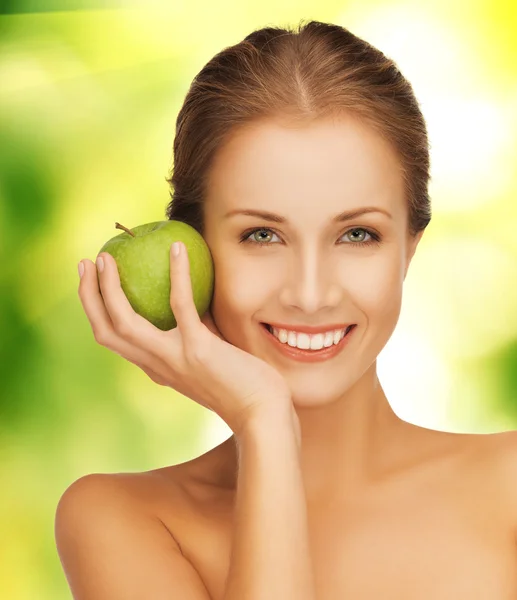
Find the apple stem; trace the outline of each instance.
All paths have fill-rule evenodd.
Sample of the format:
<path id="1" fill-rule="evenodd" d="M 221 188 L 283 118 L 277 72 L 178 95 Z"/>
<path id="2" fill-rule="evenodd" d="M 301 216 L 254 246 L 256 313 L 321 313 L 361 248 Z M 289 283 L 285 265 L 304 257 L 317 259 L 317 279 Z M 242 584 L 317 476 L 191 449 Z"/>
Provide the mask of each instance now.
<path id="1" fill-rule="evenodd" d="M 125 231 L 129 234 L 134 237 L 136 237 L 129 229 L 117 222 L 116 221 L 115 225 L 117 229 L 121 229 Z"/>

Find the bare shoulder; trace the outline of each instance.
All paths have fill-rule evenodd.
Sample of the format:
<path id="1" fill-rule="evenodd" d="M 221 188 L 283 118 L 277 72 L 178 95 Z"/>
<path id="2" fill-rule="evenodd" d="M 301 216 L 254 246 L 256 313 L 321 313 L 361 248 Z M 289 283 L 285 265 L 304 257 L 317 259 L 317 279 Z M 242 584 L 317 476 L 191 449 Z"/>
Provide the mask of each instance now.
<path id="1" fill-rule="evenodd" d="M 498 478 L 500 488 L 501 499 L 508 508 L 508 512 L 513 524 L 517 529 L 517 431 L 513 430 L 489 435 L 486 446 L 486 455 L 490 464 Z"/>
<path id="2" fill-rule="evenodd" d="M 158 476 L 161 469 L 141 472 L 127 473 L 95 473 L 86 475 L 73 482 L 65 491 L 60 500 L 60 504 L 67 500 L 86 496 L 92 498 L 101 497 L 105 500 L 112 500 L 144 515 L 153 516 L 157 514 L 157 510 L 165 494 L 170 499 L 180 492 L 179 478 L 175 476 L 175 467 L 167 467 L 166 471 L 168 475 Z"/>
<path id="3" fill-rule="evenodd" d="M 497 476 L 501 476 L 503 481 L 511 475 L 513 480 L 517 475 L 517 431 L 508 431 L 486 434 L 466 434 L 471 441 L 470 445 L 472 449 L 471 457 L 480 469 L 487 467 Z"/>
<path id="4" fill-rule="evenodd" d="M 138 520 L 159 523 L 174 537 L 170 526 L 174 521 L 183 522 L 188 504 L 188 471 L 183 464 L 140 472 L 104 473 L 95 473 L 84 476 L 75 481 L 68 487 L 60 498 L 56 513 L 56 517 L 63 508 L 77 503 L 102 506 L 107 510 L 110 505 L 115 509 L 130 511 Z"/>
<path id="5" fill-rule="evenodd" d="M 501 504 L 503 494 L 508 499 L 511 489 L 504 489 L 515 480 L 514 493 L 517 497 L 517 431 L 484 434 L 441 431 L 424 428 L 417 426 L 415 437 L 411 438 L 412 447 L 419 449 L 415 452 L 417 466 L 429 464 L 433 467 L 431 474 L 437 474 L 444 482 L 446 476 L 452 477 L 452 481 L 461 482 L 461 487 L 474 493 L 481 493 L 485 496 L 492 496 L 490 503 L 496 511 L 503 508 Z"/>
<path id="6" fill-rule="evenodd" d="M 55 516 L 55 541 L 61 563 L 74 598 L 82 600 L 101 600 L 117 597 L 172 597 L 173 593 L 198 600 L 208 599 L 206 588 L 198 573 L 183 552 L 170 526 L 165 524 L 160 516 L 164 503 L 169 502 L 170 514 L 181 520 L 181 504 L 174 501 L 177 488 L 172 479 L 166 481 L 152 472 L 136 473 L 92 474 L 82 477 L 71 484 L 60 497 Z M 93 571 L 97 574 L 94 579 L 90 575 Z"/>
<path id="7" fill-rule="evenodd" d="M 72 523 L 76 526 L 80 519 L 90 527 L 96 523 L 110 519 L 116 514 L 120 524 L 125 519 L 155 532 L 163 534 L 171 546 L 179 551 L 179 547 L 170 528 L 165 526 L 160 516 L 161 508 L 167 500 L 172 511 L 181 510 L 181 503 L 174 500 L 179 497 L 178 486 L 174 486 L 174 478 L 171 477 L 167 485 L 151 471 L 148 472 L 122 473 L 95 473 L 86 475 L 73 482 L 64 492 L 59 500 L 56 510 L 55 518 L 56 538 L 63 533 L 59 530 L 62 524 L 69 528 Z"/>
<path id="8" fill-rule="evenodd" d="M 213 450 L 205 454 L 182 463 L 140 472 L 126 473 L 100 473 L 90 474 L 80 478 L 69 486 L 60 499 L 56 515 L 60 512 L 60 507 L 78 502 L 101 505 L 105 507 L 111 505 L 117 510 L 121 508 L 131 512 L 137 519 L 155 524 L 159 523 L 168 533 L 179 550 L 183 551 L 182 539 L 192 539 L 195 529 L 190 525 L 199 520 L 205 511 L 213 514 L 217 507 L 226 504 L 231 495 L 231 491 L 214 484 L 210 481 L 210 476 L 213 471 Z"/>
<path id="9" fill-rule="evenodd" d="M 487 434 L 455 433 L 440 433 L 449 437 L 454 440 L 453 447 L 456 446 L 463 454 L 468 464 L 474 472 L 478 473 L 482 477 L 488 473 L 492 473 L 496 477 L 503 474 L 503 470 L 507 462 L 517 459 L 517 431 L 508 431 Z M 516 464 L 516 476 L 517 474 L 517 462 Z"/>
<path id="10" fill-rule="evenodd" d="M 463 463 L 463 474 L 470 474 L 475 484 L 474 492 L 480 501 L 483 497 L 483 505 L 490 508 L 491 514 L 501 518 L 513 535 L 517 532 L 517 430 L 485 434 L 461 434 L 461 439 L 465 440 L 469 449 L 465 456 L 467 461 Z"/>

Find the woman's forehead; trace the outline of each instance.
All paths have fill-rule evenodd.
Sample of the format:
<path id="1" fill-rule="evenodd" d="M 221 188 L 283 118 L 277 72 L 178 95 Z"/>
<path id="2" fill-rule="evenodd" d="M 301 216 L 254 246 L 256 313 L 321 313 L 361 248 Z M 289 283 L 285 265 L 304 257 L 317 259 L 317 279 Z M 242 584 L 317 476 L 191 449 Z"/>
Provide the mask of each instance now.
<path id="1" fill-rule="evenodd" d="M 351 121 L 346 123 L 327 122 L 314 124 L 303 128 L 286 128 L 276 123 L 262 123 L 258 126 L 241 131 L 223 148 L 212 166 L 207 201 L 221 218 L 234 210 L 256 209 L 291 214 L 304 208 L 313 209 L 318 206 L 332 218 L 343 211 L 373 206 L 390 213 L 397 219 L 397 212 L 404 216 L 404 182 L 398 158 L 386 141 L 360 123 Z"/>

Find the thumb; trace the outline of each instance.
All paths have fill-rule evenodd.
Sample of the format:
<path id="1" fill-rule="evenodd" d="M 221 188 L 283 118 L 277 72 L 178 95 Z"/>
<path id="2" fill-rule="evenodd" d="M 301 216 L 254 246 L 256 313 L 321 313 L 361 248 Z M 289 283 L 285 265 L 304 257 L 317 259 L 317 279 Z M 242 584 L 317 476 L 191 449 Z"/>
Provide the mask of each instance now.
<path id="1" fill-rule="evenodd" d="M 190 266 L 185 245 L 181 242 L 177 242 L 179 250 L 179 254 L 174 254 L 174 244 L 171 245 L 170 252 L 170 276 L 171 280 L 170 301 L 170 305 L 182 337 L 188 343 L 192 343 L 196 341 L 196 337 L 199 331 L 200 321 L 194 302 L 190 274 Z"/>

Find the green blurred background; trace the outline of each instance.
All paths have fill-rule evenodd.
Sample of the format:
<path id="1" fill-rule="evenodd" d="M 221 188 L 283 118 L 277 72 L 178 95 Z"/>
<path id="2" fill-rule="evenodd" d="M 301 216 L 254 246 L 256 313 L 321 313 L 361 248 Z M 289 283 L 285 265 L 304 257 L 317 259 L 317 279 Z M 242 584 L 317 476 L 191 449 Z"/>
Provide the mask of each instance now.
<path id="1" fill-rule="evenodd" d="M 96 343 L 78 297 L 77 262 L 84 257 L 93 260 L 103 243 L 117 234 L 115 220 L 128 227 L 163 219 L 169 197 L 165 177 L 171 164 L 176 116 L 192 78 L 215 53 L 262 26 L 295 24 L 306 18 L 344 25 L 394 58 L 412 83 L 428 123 L 431 143 L 433 218 L 409 270 L 399 326 L 379 358 L 379 374 L 395 411 L 407 421 L 447 431 L 489 433 L 517 428 L 517 73 L 517 4 L 512 0 L 398 2 L 392 1 L 263 1 L 247 4 L 234 0 L 192 2 L 119 2 L 1 0 L 0 23 L 0 523 L 0 598 L 14 600 L 63 600 L 71 597 L 55 548 L 53 515 L 62 492 L 74 481 L 87 473 L 143 471 L 188 460 L 221 442 L 232 433 L 218 417 L 170 389 L 159 387 L 135 366 Z"/>

